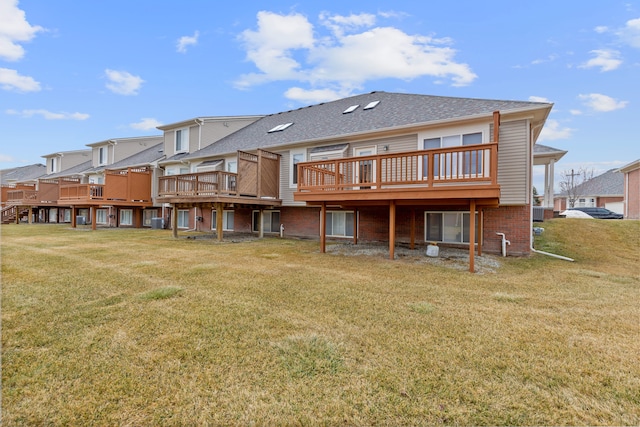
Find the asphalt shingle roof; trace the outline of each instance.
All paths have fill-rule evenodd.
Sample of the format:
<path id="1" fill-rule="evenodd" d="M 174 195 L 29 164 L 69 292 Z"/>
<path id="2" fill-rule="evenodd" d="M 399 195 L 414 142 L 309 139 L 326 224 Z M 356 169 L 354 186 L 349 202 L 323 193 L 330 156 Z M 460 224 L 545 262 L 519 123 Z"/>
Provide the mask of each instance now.
<path id="1" fill-rule="evenodd" d="M 582 183 L 576 187 L 576 194 L 580 194 L 586 196 L 622 196 L 624 193 L 624 175 L 617 170 L 619 169 L 612 169 L 602 174 Z"/>
<path id="2" fill-rule="evenodd" d="M 268 149 L 274 147 L 317 140 L 323 140 L 373 131 L 480 115 L 487 115 L 498 110 L 502 112 L 551 106 L 547 103 L 463 98 L 382 92 L 374 92 L 314 105 L 266 116 L 228 136 L 200 150 L 185 156 L 185 159 L 203 158 L 215 155 L 232 153 L 238 150 L 254 150 L 260 148 Z M 284 131 L 269 132 L 272 128 L 285 123 L 294 123 Z M 381 101 L 375 108 L 365 110 L 364 106 L 374 101 Z M 354 105 L 360 105 L 352 113 L 342 114 L 346 109 Z"/>
<path id="3" fill-rule="evenodd" d="M 60 172 L 47 175 L 40 177 L 43 178 L 47 178 L 47 179 L 51 178 L 66 177 L 84 173 L 88 171 L 92 168 L 92 160 L 87 161 L 79 164 L 72 167 L 66 169 Z"/>
<path id="4" fill-rule="evenodd" d="M 35 164 L 31 165 L 0 170 L 0 181 L 2 185 L 17 182 L 23 182 L 36 179 L 46 174 L 46 166 L 42 164 Z"/>
<path id="5" fill-rule="evenodd" d="M 163 146 L 163 142 L 161 142 L 124 159 L 109 165 L 105 165 L 93 168 L 86 172 L 98 172 L 106 169 L 110 169 L 114 170 L 119 169 L 124 169 L 128 167 L 145 166 L 164 158 Z"/>

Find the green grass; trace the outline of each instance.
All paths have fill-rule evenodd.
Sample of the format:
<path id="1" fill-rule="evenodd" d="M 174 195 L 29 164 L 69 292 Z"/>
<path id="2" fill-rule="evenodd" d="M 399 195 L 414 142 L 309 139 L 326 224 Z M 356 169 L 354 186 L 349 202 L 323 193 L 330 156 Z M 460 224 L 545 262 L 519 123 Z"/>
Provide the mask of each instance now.
<path id="1" fill-rule="evenodd" d="M 169 230 L 107 230 L 87 232 L 56 225 L 9 225 L 1 227 L 2 307 L 2 425 L 383 425 L 638 425 L 640 421 L 640 258 L 640 221 L 564 220 L 544 222 L 545 233 L 536 240 L 536 248 L 575 258 L 573 263 L 541 255 L 504 259 L 496 272 L 479 275 L 410 259 L 391 261 L 382 255 L 349 257 L 319 253 L 318 242 L 269 238 L 238 243 L 219 243 L 213 239 L 172 239 Z"/>

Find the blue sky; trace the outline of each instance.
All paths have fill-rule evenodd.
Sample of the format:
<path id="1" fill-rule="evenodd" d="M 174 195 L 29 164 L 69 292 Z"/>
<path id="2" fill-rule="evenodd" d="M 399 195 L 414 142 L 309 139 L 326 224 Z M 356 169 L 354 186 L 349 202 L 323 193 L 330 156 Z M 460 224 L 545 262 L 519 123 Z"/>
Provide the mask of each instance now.
<path id="1" fill-rule="evenodd" d="M 640 1 L 486 1 L 418 2 L 414 0 L 327 2 L 308 1 L 216 2 L 201 0 L 155 1 L 0 0 L 0 128 L 3 136 L 0 148 L 0 169 L 43 162 L 42 154 L 86 148 L 86 144 L 113 138 L 159 134 L 156 126 L 200 116 L 268 114 L 374 90 L 449 96 L 517 100 L 546 100 L 555 104 L 539 142 L 569 152 L 556 166 L 556 175 L 571 168 L 591 167 L 596 175 L 640 158 L 640 146 L 635 127 L 640 118 Z M 542 170 L 535 169 L 534 184 L 542 190 Z"/>

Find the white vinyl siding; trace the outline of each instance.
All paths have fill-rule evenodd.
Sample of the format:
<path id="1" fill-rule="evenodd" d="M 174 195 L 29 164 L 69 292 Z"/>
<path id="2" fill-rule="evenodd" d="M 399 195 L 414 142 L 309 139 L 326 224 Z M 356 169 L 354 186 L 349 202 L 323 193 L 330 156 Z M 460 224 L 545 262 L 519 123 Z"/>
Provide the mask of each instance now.
<path id="1" fill-rule="evenodd" d="M 498 153 L 498 182 L 501 191 L 500 202 L 501 205 L 523 205 L 528 203 L 530 191 L 527 177 L 530 169 L 530 165 L 528 143 L 529 134 L 528 129 L 529 122 L 525 120 L 510 122 L 503 122 L 500 127 L 500 133 Z"/>

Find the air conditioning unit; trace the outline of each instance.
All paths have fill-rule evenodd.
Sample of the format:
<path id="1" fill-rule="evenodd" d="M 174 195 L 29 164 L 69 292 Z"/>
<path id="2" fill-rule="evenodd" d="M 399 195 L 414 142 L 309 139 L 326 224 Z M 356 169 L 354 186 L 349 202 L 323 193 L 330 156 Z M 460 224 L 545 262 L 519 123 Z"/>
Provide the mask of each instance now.
<path id="1" fill-rule="evenodd" d="M 151 228 L 154 229 L 163 229 L 164 227 L 164 218 L 154 217 L 155 218 L 151 218 Z"/>
<path id="2" fill-rule="evenodd" d="M 87 224 L 85 216 L 76 216 L 76 225 L 85 225 Z"/>

